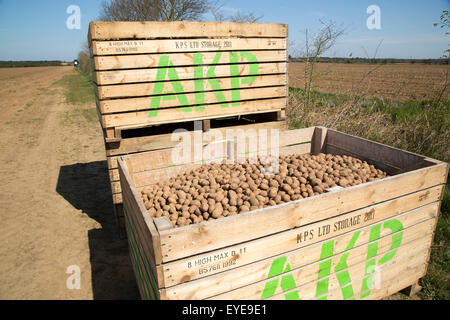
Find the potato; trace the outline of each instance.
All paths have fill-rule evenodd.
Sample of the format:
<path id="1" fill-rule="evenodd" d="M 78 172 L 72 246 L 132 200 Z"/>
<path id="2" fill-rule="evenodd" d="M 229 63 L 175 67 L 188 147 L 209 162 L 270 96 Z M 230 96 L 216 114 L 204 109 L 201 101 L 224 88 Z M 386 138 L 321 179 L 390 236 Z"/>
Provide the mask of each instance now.
<path id="1" fill-rule="evenodd" d="M 220 163 L 208 164 L 170 178 L 165 182 L 159 182 L 156 186 L 144 188 L 141 192 L 142 201 L 151 218 L 169 216 L 174 226 L 178 227 L 210 220 L 293 201 L 323 193 L 326 189 L 338 185 L 345 187 L 352 186 L 386 177 L 386 173 L 364 161 L 346 155 L 342 156 L 321 153 L 317 155 L 286 155 L 276 159 L 269 157 L 254 157 L 255 163 L 250 163 L 249 159 L 240 164 L 227 164 L 225 160 Z M 278 172 L 273 170 L 271 161 L 278 161 Z"/>

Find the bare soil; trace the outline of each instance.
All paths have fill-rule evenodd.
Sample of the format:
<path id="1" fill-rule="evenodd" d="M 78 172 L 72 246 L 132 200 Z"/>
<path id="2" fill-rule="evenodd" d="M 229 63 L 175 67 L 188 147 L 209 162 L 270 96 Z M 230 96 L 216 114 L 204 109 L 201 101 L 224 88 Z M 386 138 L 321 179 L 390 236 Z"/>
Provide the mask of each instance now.
<path id="1" fill-rule="evenodd" d="M 443 88 L 445 82 L 447 69 L 447 65 L 409 64 L 405 63 L 399 64 L 356 64 L 334 63 L 320 63 L 315 65 L 316 71 L 313 78 L 313 90 L 329 93 L 340 94 L 350 94 L 359 96 L 385 98 L 402 101 L 407 100 L 430 100 L 435 98 Z M 289 63 L 289 83 L 290 87 L 304 88 L 304 63 Z M 445 98 L 450 99 L 450 87 L 444 93 Z"/>
<path id="2" fill-rule="evenodd" d="M 112 206 L 103 141 L 100 125 L 83 116 L 83 110 L 93 110 L 95 104 L 71 105 L 66 104 L 62 88 L 54 83 L 65 75 L 73 72 L 71 67 L 0 68 L 0 107 L 2 112 L 0 118 L 0 173 L 2 180 L 0 187 L 0 299 L 135 299 L 139 297 L 128 253 L 127 241 L 119 239 Z M 81 273 L 81 289 L 68 289 L 66 283 L 69 276 L 65 271 L 72 265 L 79 266 Z"/>

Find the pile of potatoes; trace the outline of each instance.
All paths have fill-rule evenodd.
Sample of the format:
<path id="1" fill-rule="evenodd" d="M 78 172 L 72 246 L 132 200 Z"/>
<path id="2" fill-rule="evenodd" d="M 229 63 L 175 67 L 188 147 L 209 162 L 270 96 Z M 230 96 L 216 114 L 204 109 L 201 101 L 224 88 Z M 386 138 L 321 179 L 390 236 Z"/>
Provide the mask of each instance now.
<path id="1" fill-rule="evenodd" d="M 275 175 L 269 159 L 260 157 L 253 161 L 247 161 L 241 164 L 228 164 L 224 163 L 206 164 L 198 168 L 171 178 L 167 182 L 143 189 L 141 193 L 146 208 L 151 217 L 168 216 L 174 227 L 179 227 L 233 215 L 309 197 L 323 193 L 326 189 L 338 186 L 347 187 L 387 177 L 386 173 L 359 159 L 348 156 L 321 154 L 315 155 L 295 155 L 279 156 L 279 171 Z"/>

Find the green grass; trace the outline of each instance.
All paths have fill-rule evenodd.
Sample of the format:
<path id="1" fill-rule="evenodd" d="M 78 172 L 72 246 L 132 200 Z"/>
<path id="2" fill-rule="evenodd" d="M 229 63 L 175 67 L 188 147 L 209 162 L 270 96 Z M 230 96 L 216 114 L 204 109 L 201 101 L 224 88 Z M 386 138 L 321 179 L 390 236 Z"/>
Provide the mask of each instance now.
<path id="1" fill-rule="evenodd" d="M 64 89 L 65 101 L 69 108 L 63 115 L 62 120 L 64 125 L 75 124 L 79 124 L 81 119 L 90 123 L 98 122 L 98 117 L 95 105 L 95 97 L 94 88 L 91 75 L 89 75 L 75 70 L 70 74 L 65 76 L 53 84 L 53 85 L 62 87 Z M 90 104 L 87 107 L 86 104 Z"/>
<path id="2" fill-rule="evenodd" d="M 387 99 L 369 98 L 363 98 L 340 94 L 332 94 L 312 91 L 310 97 L 311 103 L 307 104 L 306 94 L 300 89 L 290 88 L 289 108 L 287 110 L 289 126 L 293 128 L 307 127 L 317 125 L 333 128 L 354 135 L 379 142 L 446 162 L 450 162 L 450 101 L 395 101 Z M 450 188 L 448 183 L 444 193 L 441 209 L 441 214 L 438 220 L 427 273 L 421 281 L 423 289 L 418 295 L 423 299 L 450 299 L 450 198 Z"/>
<path id="3" fill-rule="evenodd" d="M 72 105 L 95 102 L 94 98 L 95 98 L 94 88 L 91 75 L 85 74 L 75 70 L 70 74 L 65 76 L 61 79 L 54 83 L 54 85 L 62 86 L 64 89 L 66 103 Z"/>

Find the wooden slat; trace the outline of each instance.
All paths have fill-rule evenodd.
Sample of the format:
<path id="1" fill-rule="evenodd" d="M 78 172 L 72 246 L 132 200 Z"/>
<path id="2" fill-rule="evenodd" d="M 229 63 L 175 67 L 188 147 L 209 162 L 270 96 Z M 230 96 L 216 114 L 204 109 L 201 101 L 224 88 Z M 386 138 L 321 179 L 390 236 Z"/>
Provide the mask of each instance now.
<path id="1" fill-rule="evenodd" d="M 218 51 L 226 50 L 235 51 L 268 50 L 274 50 L 287 49 L 287 39 L 281 38 L 250 38 L 246 39 L 236 38 L 223 38 L 219 39 L 192 39 L 176 40 L 168 39 L 153 41 L 155 40 L 129 40 L 107 41 L 92 41 L 91 47 L 93 55 L 113 55 L 134 54 L 157 53 L 197 52 Z"/>
<path id="2" fill-rule="evenodd" d="M 339 192 L 325 193 L 320 195 L 254 211 L 203 223 L 180 228 L 161 233 L 161 242 L 165 244 L 163 248 L 163 261 L 166 262 L 188 256 L 198 252 L 212 250 L 260 237 L 301 226 L 320 220 L 331 218 L 343 213 L 362 208 L 384 201 L 395 198 L 427 188 L 442 184 L 446 179 L 446 165 L 436 165 L 431 167 L 425 168 L 395 176 L 347 188 Z"/>
<path id="3" fill-rule="evenodd" d="M 97 89 L 99 99 L 104 99 L 126 97 L 132 97 L 147 96 L 153 94 L 155 83 L 135 83 L 133 84 L 107 85 L 95 86 Z M 287 78 L 286 74 L 280 74 L 278 75 L 259 75 L 250 83 L 242 80 L 250 78 L 244 76 L 240 78 L 240 89 L 282 85 L 287 85 Z M 195 80 L 180 80 L 183 90 L 187 93 L 196 91 L 195 84 Z M 216 79 L 218 86 L 224 90 L 232 89 L 232 84 L 230 80 L 232 78 L 218 78 Z M 164 82 L 163 92 L 173 90 L 171 82 Z M 209 81 L 205 80 L 203 83 L 205 92 L 213 90 Z"/>
<path id="4" fill-rule="evenodd" d="M 142 137 L 122 139 L 120 143 L 106 145 L 106 152 L 108 157 L 154 150 L 169 148 L 174 147 L 180 144 L 186 136 L 181 136 L 176 140 L 171 132 L 170 134 L 165 134 L 151 135 Z M 226 135 L 226 130 L 232 130 L 241 129 L 245 130 L 254 129 L 254 130 L 265 129 L 269 130 L 271 129 L 286 130 L 287 126 L 285 121 L 269 121 L 271 122 L 257 123 L 253 124 L 249 123 L 238 126 L 231 126 L 227 127 L 213 128 L 215 130 L 219 130 L 225 138 Z M 192 139 L 193 130 L 190 134 L 189 138 Z"/>
<path id="5" fill-rule="evenodd" d="M 146 210 L 142 201 L 138 198 L 136 189 L 131 182 L 132 181 L 127 169 L 120 158 L 118 162 L 124 198 L 124 207 L 126 216 L 132 221 L 135 226 L 137 234 L 137 240 L 142 246 L 146 256 L 151 265 L 151 268 L 153 273 L 157 279 L 158 287 L 164 286 L 163 278 L 159 276 L 156 269 L 156 265 L 160 263 L 161 257 L 159 234 L 151 218 L 148 214 L 143 214 Z"/>
<path id="6" fill-rule="evenodd" d="M 133 177 L 136 187 L 139 188 L 145 186 L 153 185 L 159 182 L 165 182 L 170 178 L 182 173 L 199 168 L 202 164 L 215 163 L 220 163 L 228 158 L 226 154 L 221 155 L 218 153 L 217 157 L 211 158 L 207 158 L 202 161 L 191 163 L 152 170 L 143 171 L 134 173 Z M 292 154 L 302 154 L 309 153 L 311 149 L 311 143 L 299 145 L 294 146 L 284 147 L 279 150 L 279 155 Z M 236 161 L 239 163 L 243 163 L 247 159 L 249 159 L 259 153 L 259 151 L 239 155 Z M 218 152 L 221 151 L 219 147 Z M 267 154 L 264 151 L 263 154 Z"/>
<path id="7" fill-rule="evenodd" d="M 118 166 L 117 161 L 118 157 L 108 157 L 107 159 L 108 169 L 114 169 L 118 168 Z"/>
<path id="8" fill-rule="evenodd" d="M 100 56 L 94 57 L 95 65 L 95 70 L 109 70 L 128 69 L 151 68 L 158 67 L 161 56 L 168 55 L 174 66 L 186 66 L 193 65 L 194 53 L 175 53 L 173 54 L 156 54 L 142 55 Z M 259 63 L 264 62 L 287 62 L 287 57 L 286 50 L 274 50 L 272 51 L 250 51 L 249 53 L 256 58 Z M 245 55 L 237 55 L 237 61 L 230 61 L 228 53 L 224 53 L 219 61 L 214 61 L 217 52 L 204 52 L 202 61 L 204 65 L 217 64 L 240 63 L 246 63 L 249 61 L 245 57 Z"/>
<path id="9" fill-rule="evenodd" d="M 292 275 L 300 295 L 302 299 L 314 298 L 316 294 L 317 281 L 320 265 L 326 261 L 330 261 L 333 271 L 343 255 L 341 254 L 325 260 L 282 274 L 281 276 L 270 278 L 270 280 L 279 279 L 287 275 Z M 399 247 L 393 259 L 386 264 L 381 266 L 381 270 L 392 265 L 400 264 L 402 261 L 409 260 L 416 261 L 417 258 L 421 263 L 424 263 L 424 254 L 426 250 L 430 245 L 430 233 L 409 243 Z M 221 294 L 214 297 L 213 299 L 233 300 L 252 299 L 260 299 L 267 281 L 267 279 L 255 284 Z M 364 246 L 357 249 L 352 252 L 348 252 L 347 269 L 352 280 L 362 279 L 365 274 L 367 246 Z M 336 274 L 334 271 L 329 278 L 329 292 L 339 288 L 339 284 L 336 278 Z M 387 242 L 384 247 L 378 248 L 377 254 L 374 258 L 378 261 L 382 257 L 388 252 L 391 243 Z M 275 300 L 278 295 L 285 297 L 279 287 L 274 296 Z M 285 261 L 290 265 L 290 260 Z M 383 270 L 380 275 L 383 277 Z"/>
<path id="10" fill-rule="evenodd" d="M 133 69 L 129 70 L 99 71 L 93 73 L 93 80 L 98 85 L 120 84 L 146 82 L 161 81 L 165 81 L 169 80 L 166 74 L 166 78 L 158 79 L 158 69 Z M 208 78 L 207 71 L 210 68 L 214 68 L 214 76 L 212 79 L 219 77 L 229 77 L 234 76 L 230 69 L 230 65 L 219 65 L 212 67 L 203 67 L 202 77 L 196 76 L 195 67 L 177 67 L 171 68 L 177 75 L 177 80 L 200 79 L 206 79 L 202 82 L 206 83 Z M 242 77 L 275 74 L 282 74 L 286 73 L 287 67 L 287 63 L 283 62 L 277 63 L 264 63 L 258 64 L 258 69 L 256 73 L 251 73 L 251 64 L 240 64 L 233 66 L 239 69 L 236 75 L 238 75 Z M 239 83 L 244 82 L 245 79 L 240 79 Z M 228 82 L 232 82 L 229 78 Z"/>
<path id="11" fill-rule="evenodd" d="M 175 21 L 171 22 L 106 22 L 96 21 L 90 23 L 88 36 L 90 41 L 95 40 L 130 39 L 140 39 L 186 37 L 288 37 L 288 25 L 284 24 L 260 23 L 200 22 Z"/>
<path id="12" fill-rule="evenodd" d="M 409 168 L 417 166 L 417 168 L 426 166 L 427 165 L 431 165 L 434 163 L 427 163 L 425 157 L 385 145 L 368 140 L 346 134 L 332 130 L 328 130 L 327 137 L 327 146 L 331 146 L 343 150 L 350 152 L 362 158 L 370 159 L 375 162 L 384 164 L 393 167 L 400 168 L 399 172 L 405 172 Z"/>
<path id="13" fill-rule="evenodd" d="M 109 113 L 114 113 L 134 111 L 149 110 L 153 99 L 157 99 L 160 101 L 159 108 L 180 107 L 184 107 L 196 105 L 195 108 L 199 108 L 199 106 L 196 102 L 197 98 L 197 94 L 193 93 L 183 94 L 187 101 L 188 105 L 181 105 L 179 99 L 174 96 L 174 99 L 168 100 L 163 99 L 166 96 L 156 96 L 137 98 L 106 100 L 100 101 L 100 110 L 102 114 Z M 218 101 L 218 92 L 208 92 L 204 93 L 204 100 L 202 105 L 221 102 L 226 104 L 235 103 L 244 100 L 250 100 L 266 98 L 275 98 L 284 97 L 285 89 L 281 86 L 276 87 L 258 88 L 240 90 L 240 96 L 237 101 L 233 96 L 233 91 L 222 91 L 219 93 L 222 101 Z"/>
<path id="14" fill-rule="evenodd" d="M 199 132 L 188 134 L 190 138 L 190 150 L 184 150 L 190 152 L 190 157 L 186 157 L 184 163 L 193 163 L 195 159 L 199 160 L 205 158 L 200 155 L 207 155 L 218 149 L 218 156 L 223 157 L 227 156 L 227 145 L 226 141 L 232 140 L 237 143 L 236 137 L 241 135 L 245 138 L 238 141 L 246 146 L 238 151 L 247 152 L 252 149 L 247 145 L 251 143 L 257 147 L 254 151 L 260 151 L 259 133 L 267 139 L 267 148 L 272 145 L 271 136 L 272 131 L 263 127 L 256 129 L 252 126 L 246 130 L 245 128 L 235 128 L 213 129 L 207 133 Z M 169 148 L 162 150 L 144 152 L 134 155 L 130 160 L 134 175 L 139 172 L 153 170 L 167 167 L 176 164 L 183 164 L 179 161 L 174 161 L 173 157 L 182 154 L 184 145 L 179 145 L 174 148 Z M 291 145 L 310 142 L 314 128 L 307 128 L 295 130 L 278 131 L 277 148 L 282 148 Z M 284 153 L 293 153 L 299 149 L 286 148 Z M 174 139 L 186 137 L 184 132 L 181 136 L 173 135 Z"/>
<path id="15" fill-rule="evenodd" d="M 112 182 L 115 181 L 119 181 L 120 179 L 119 173 L 118 169 L 110 169 L 109 172 L 110 181 Z"/>
<path id="16" fill-rule="evenodd" d="M 102 115 L 102 124 L 104 128 L 122 126 L 140 125 L 144 124 L 151 125 L 167 123 L 181 122 L 189 120 L 200 120 L 233 116 L 243 114 L 251 114 L 282 110 L 285 106 L 285 102 L 286 98 L 279 98 L 275 99 L 259 100 L 241 102 L 239 106 L 232 106 L 224 108 L 219 104 L 206 105 L 203 110 L 195 110 L 195 107 L 177 108 L 158 110 L 156 116 L 149 117 L 149 112 L 145 111 L 106 115 Z M 185 112 L 190 109 L 192 112 Z"/>
<path id="17" fill-rule="evenodd" d="M 161 150 L 142 153 L 134 155 L 130 160 L 130 164 L 133 169 L 133 178 L 140 172 L 166 168 L 177 165 L 193 163 L 197 160 L 204 160 L 206 161 L 211 158 L 207 156 L 215 151 L 214 158 L 218 157 L 223 158 L 227 158 L 227 141 L 221 139 L 221 140 L 203 144 L 201 139 L 199 144 L 192 144 L 190 150 L 185 150 L 181 147 L 172 148 Z M 188 157 L 183 154 L 183 150 L 189 152 L 189 157 Z M 186 158 L 177 158 L 182 156 Z"/>
<path id="18" fill-rule="evenodd" d="M 184 293 L 188 295 L 204 295 L 205 291 L 213 295 L 214 287 L 219 284 L 235 288 L 257 281 L 264 276 L 260 272 L 268 269 L 274 258 L 282 253 L 288 257 L 293 269 L 315 261 L 320 258 L 314 254 L 316 246 L 321 246 L 323 242 L 333 238 L 340 239 L 339 245 L 335 249 L 337 253 L 342 252 L 355 230 L 362 230 L 357 246 L 363 244 L 369 229 L 374 225 L 393 218 L 399 219 L 405 228 L 409 227 L 437 216 L 437 202 L 430 203 L 420 208 L 410 208 L 418 205 L 418 200 L 423 193 L 412 196 L 403 197 L 398 200 L 374 206 L 369 209 L 362 210 L 325 221 L 320 222 L 294 230 L 214 251 L 167 263 L 163 265 L 165 282 L 169 287 L 188 280 L 194 280 L 204 278 L 197 284 L 192 282 L 178 286 L 173 290 L 167 292 L 170 297 L 170 292 Z M 373 220 L 363 221 L 356 225 L 338 230 L 332 229 L 329 234 L 318 236 L 318 230 L 327 225 L 333 226 L 340 221 L 362 215 L 373 210 Z M 303 239 L 304 233 L 313 230 L 314 234 L 311 239 Z M 219 269 L 214 270 L 210 267 L 219 263 L 223 266 Z M 208 261 L 212 262 L 198 265 L 197 261 Z M 246 280 L 242 279 L 245 275 L 253 275 Z M 238 257 L 232 256 L 232 252 L 240 253 Z M 206 284 L 204 289 L 199 288 L 202 282 Z M 224 257 L 218 260 L 213 257 Z M 298 234 L 302 239 L 299 243 Z M 384 234 L 390 234 L 385 229 Z M 225 268 L 225 263 L 229 263 Z"/>
<path id="19" fill-rule="evenodd" d="M 202 299 L 233 290 L 255 284 L 256 287 L 267 280 L 267 275 L 273 262 L 277 259 L 285 258 L 286 262 L 290 265 L 291 270 L 304 270 L 306 266 L 317 265 L 321 259 L 322 246 L 332 238 L 334 242 L 333 259 L 345 253 L 349 253 L 348 265 L 358 264 L 366 259 L 367 244 L 377 242 L 379 254 L 389 251 L 392 243 L 393 233 L 388 228 L 381 228 L 380 238 L 370 242 L 370 233 L 373 226 L 382 224 L 393 219 L 398 219 L 403 225 L 404 229 L 397 234 L 396 238 L 402 232 L 402 245 L 409 243 L 431 233 L 435 224 L 436 217 L 432 218 L 425 214 L 423 210 L 415 210 L 400 215 L 396 217 L 392 217 L 344 234 L 301 247 L 295 250 L 286 252 L 233 269 L 220 270 L 215 274 L 207 276 L 210 272 L 206 272 L 206 276 L 198 279 L 194 278 L 188 282 L 170 287 L 165 289 L 163 295 L 169 299 Z M 187 279 L 194 273 L 188 273 L 188 265 L 184 263 L 184 269 L 180 269 L 173 263 L 163 265 L 166 286 Z M 220 255 L 210 255 L 212 262 L 200 265 L 197 270 L 207 270 L 215 265 L 234 264 L 230 252 L 228 258 L 214 261 L 214 257 L 220 257 Z M 357 231 L 359 235 L 352 250 L 347 250 L 347 246 Z M 191 264 L 202 260 L 190 259 Z M 246 288 L 241 292 L 249 292 Z"/>
<path id="20" fill-rule="evenodd" d="M 118 204 L 122 204 L 123 202 L 123 200 L 122 193 L 112 194 L 113 200 L 113 204 L 117 205 Z"/>

